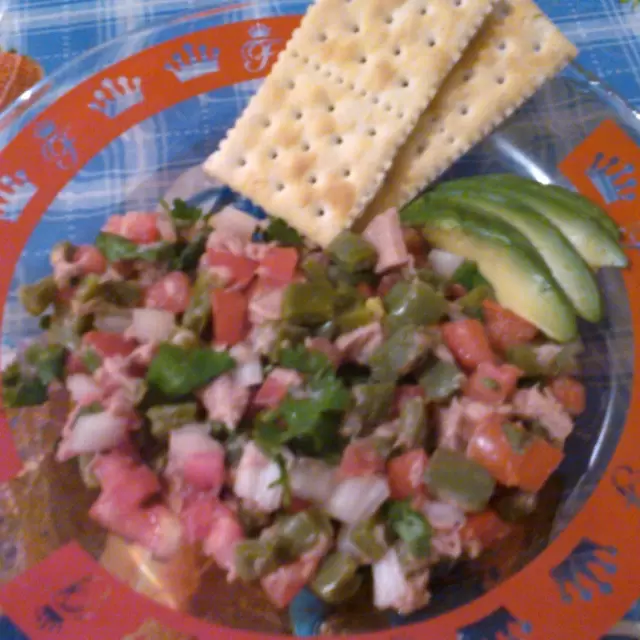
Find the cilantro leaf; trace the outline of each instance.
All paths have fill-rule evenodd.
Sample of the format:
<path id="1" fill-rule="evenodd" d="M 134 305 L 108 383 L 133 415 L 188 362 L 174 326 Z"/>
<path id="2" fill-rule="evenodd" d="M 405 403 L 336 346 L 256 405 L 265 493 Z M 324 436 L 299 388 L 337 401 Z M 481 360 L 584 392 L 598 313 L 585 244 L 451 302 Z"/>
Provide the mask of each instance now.
<path id="1" fill-rule="evenodd" d="M 332 363 L 326 355 L 318 351 L 308 350 L 301 344 L 292 347 L 281 349 L 278 355 L 279 364 L 283 367 L 295 370 L 303 374 L 315 376 L 322 375 L 332 370 Z"/>
<path id="2" fill-rule="evenodd" d="M 207 240 L 208 236 L 208 232 L 198 234 L 192 242 L 182 245 L 177 251 L 172 263 L 172 269 L 188 272 L 196 270 L 198 266 L 201 256 L 205 253 Z"/>
<path id="3" fill-rule="evenodd" d="M 169 243 L 163 242 L 154 243 L 149 245 L 139 245 L 125 238 L 118 235 L 106 232 L 100 232 L 96 239 L 96 246 L 109 262 L 117 262 L 123 260 L 142 260 L 151 262 L 162 261 L 169 259 L 173 253 L 174 249 L 173 245 Z"/>
<path id="4" fill-rule="evenodd" d="M 66 353 L 64 348 L 59 345 L 43 345 L 36 343 L 29 346 L 25 351 L 24 356 L 25 362 L 35 370 L 35 376 L 46 386 L 56 379 L 62 379 L 64 374 L 64 368 Z"/>
<path id="5" fill-rule="evenodd" d="M 406 543 L 411 553 L 417 558 L 429 556 L 431 546 L 432 528 L 425 516 L 411 507 L 408 500 L 399 501 L 395 500 L 389 503 L 386 511 L 387 521 L 390 527 L 398 537 Z"/>
<path id="6" fill-rule="evenodd" d="M 218 352 L 208 348 L 193 348 L 187 349 L 167 343 L 162 343 L 149 367 L 146 378 L 147 383 L 171 398 L 178 398 L 204 386 L 213 379 L 235 367 L 235 360 L 226 352 Z"/>
<path id="7" fill-rule="evenodd" d="M 166 201 L 161 201 L 162 205 L 172 218 L 177 228 L 183 228 L 191 226 L 203 217 L 203 212 L 201 208 L 190 205 L 180 198 L 174 199 L 172 208 Z"/>
<path id="8" fill-rule="evenodd" d="M 272 218 L 264 232 L 263 237 L 266 242 L 276 242 L 283 246 L 289 246 L 299 248 L 303 246 L 304 242 L 302 236 L 293 228 L 280 218 Z"/>

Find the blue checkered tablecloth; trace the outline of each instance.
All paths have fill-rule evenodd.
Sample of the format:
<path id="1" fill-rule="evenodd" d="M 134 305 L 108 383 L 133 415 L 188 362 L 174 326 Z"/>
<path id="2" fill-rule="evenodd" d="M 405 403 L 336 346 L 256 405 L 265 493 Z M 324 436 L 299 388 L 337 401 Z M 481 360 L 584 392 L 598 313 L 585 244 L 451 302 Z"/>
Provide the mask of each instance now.
<path id="1" fill-rule="evenodd" d="M 153 24 L 181 14 L 200 10 L 223 2 L 191 0 L 0 0 L 0 48 L 14 48 L 37 59 L 48 75 L 79 54 L 129 31 Z M 636 109 L 640 110 L 640 4 L 634 12 L 632 0 L 537 0 L 542 8 L 580 49 L 579 63 L 599 77 Z M 640 601 L 612 631 L 604 640 L 640 640 Z M 0 614 L 0 640 L 27 640 L 7 619 Z M 264 1 L 277 11 L 279 0 Z"/>

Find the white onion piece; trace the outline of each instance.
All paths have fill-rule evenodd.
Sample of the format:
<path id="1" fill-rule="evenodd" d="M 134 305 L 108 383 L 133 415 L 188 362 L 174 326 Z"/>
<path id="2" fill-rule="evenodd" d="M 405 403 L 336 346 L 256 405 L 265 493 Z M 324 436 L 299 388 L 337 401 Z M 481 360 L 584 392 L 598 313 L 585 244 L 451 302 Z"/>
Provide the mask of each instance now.
<path id="1" fill-rule="evenodd" d="M 427 518 L 431 526 L 440 530 L 458 530 L 463 526 L 466 520 L 464 513 L 458 506 L 442 502 L 428 502 L 423 508 L 423 512 Z"/>
<path id="2" fill-rule="evenodd" d="M 140 308 L 133 310 L 133 318 L 131 326 L 127 333 L 129 335 L 142 343 L 151 342 L 156 343 L 166 341 L 171 335 L 175 327 L 175 318 L 173 313 L 165 310 Z"/>
<path id="3" fill-rule="evenodd" d="M 259 355 L 253 351 L 253 349 L 247 345 L 241 343 L 231 348 L 229 352 L 232 357 L 236 360 L 237 365 L 233 372 L 234 381 L 239 385 L 247 388 L 259 385 L 263 380 L 263 373 L 262 366 Z"/>
<path id="4" fill-rule="evenodd" d="M 222 445 L 209 435 L 209 427 L 205 424 L 191 423 L 171 431 L 169 437 L 169 456 L 170 464 L 180 467 L 186 458 L 195 453 L 217 452 L 222 450 Z"/>
<path id="5" fill-rule="evenodd" d="M 428 261 L 435 272 L 444 277 L 450 278 L 464 261 L 464 258 L 443 250 L 433 249 L 428 256 Z"/>
<path id="6" fill-rule="evenodd" d="M 75 455 L 86 453 L 98 453 L 113 448 L 122 442 L 126 434 L 127 428 L 127 419 L 118 417 L 106 412 L 81 416 L 77 419 L 67 440 L 62 443 L 58 454 L 59 460 L 64 460 Z"/>
<path id="7" fill-rule="evenodd" d="M 293 464 L 289 472 L 289 483 L 293 495 L 302 499 L 321 504 L 327 502 L 335 490 L 336 484 L 336 468 L 332 467 L 321 461 L 309 458 L 299 458 Z"/>
<path id="8" fill-rule="evenodd" d="M 126 311 L 116 314 L 111 314 L 102 316 L 98 315 L 95 317 L 94 324 L 95 328 L 101 331 L 117 333 L 123 333 L 130 327 L 132 320 L 132 315 L 130 311 Z"/>
<path id="9" fill-rule="evenodd" d="M 336 488 L 334 492 L 325 505 L 327 512 L 336 519 L 347 524 L 354 524 L 369 517 L 375 513 L 390 494 L 388 483 L 386 479 L 378 476 L 369 476 L 365 477 L 354 477 L 343 480 Z"/>
<path id="10" fill-rule="evenodd" d="M 224 208 L 212 217 L 211 222 L 213 227 L 218 231 L 223 231 L 245 239 L 250 240 L 256 228 L 260 224 L 258 220 L 252 216 L 230 205 Z"/>
<path id="11" fill-rule="evenodd" d="M 235 475 L 234 491 L 237 496 L 245 500 L 262 512 L 269 513 L 273 512 L 280 508 L 282 502 L 283 492 L 282 485 L 276 484 L 282 475 L 279 465 L 265 456 L 253 442 L 248 442 L 245 448 Z"/>
<path id="12" fill-rule="evenodd" d="M 374 603 L 376 608 L 382 610 L 396 607 L 398 602 L 402 601 L 408 588 L 408 584 L 396 551 L 392 548 L 385 555 L 382 559 L 372 565 L 374 593 Z"/>
<path id="13" fill-rule="evenodd" d="M 70 395 L 72 401 L 76 404 L 83 404 L 85 399 L 92 397 L 98 397 L 100 394 L 100 388 L 96 383 L 91 376 L 84 374 L 72 374 L 67 377 L 66 382 L 66 387 Z"/>

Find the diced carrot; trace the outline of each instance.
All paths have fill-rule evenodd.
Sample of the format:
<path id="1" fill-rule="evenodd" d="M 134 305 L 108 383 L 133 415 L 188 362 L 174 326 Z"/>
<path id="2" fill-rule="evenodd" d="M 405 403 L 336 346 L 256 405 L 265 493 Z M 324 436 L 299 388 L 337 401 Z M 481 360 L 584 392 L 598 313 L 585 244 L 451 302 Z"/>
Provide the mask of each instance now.
<path id="1" fill-rule="evenodd" d="M 295 248 L 289 247 L 273 247 L 260 262 L 259 270 L 258 271 L 260 276 L 282 284 L 289 284 L 294 278 L 299 258 L 298 252 Z"/>
<path id="2" fill-rule="evenodd" d="M 532 324 L 511 311 L 505 308 L 493 300 L 487 299 L 483 301 L 483 313 L 487 332 L 490 341 L 493 346 L 499 350 L 504 351 L 510 347 L 527 343 L 534 339 L 538 332 L 537 328 Z"/>
<path id="3" fill-rule="evenodd" d="M 467 369 L 474 369 L 483 362 L 494 363 L 498 360 L 491 348 L 485 329 L 477 319 L 465 319 L 443 324 L 441 329 L 443 338 L 446 345 L 460 364 Z"/>
<path id="4" fill-rule="evenodd" d="M 474 400 L 494 405 L 499 405 L 505 402 L 515 390 L 517 382 L 523 373 L 519 368 L 509 364 L 497 365 L 483 361 L 469 378 L 465 386 L 465 395 Z"/>
<path id="5" fill-rule="evenodd" d="M 572 377 L 567 376 L 563 376 L 554 379 L 550 385 L 551 392 L 570 414 L 574 416 L 580 415 L 586 409 L 586 391 L 584 385 Z"/>
<path id="6" fill-rule="evenodd" d="M 391 459 L 387 464 L 387 471 L 390 490 L 392 498 L 400 500 L 416 496 L 421 493 L 421 490 L 424 485 L 424 474 L 428 464 L 428 458 L 426 452 L 422 449 L 414 449 Z"/>
<path id="7" fill-rule="evenodd" d="M 465 525 L 461 528 L 461 537 L 464 544 L 476 544 L 480 546 L 480 552 L 490 548 L 509 537 L 513 529 L 512 525 L 501 520 L 494 511 L 489 510 L 474 514 L 468 515 Z"/>
<path id="8" fill-rule="evenodd" d="M 248 285 L 252 280 L 259 266 L 257 262 L 246 257 L 233 254 L 227 251 L 214 250 L 208 250 L 206 255 L 208 267 L 221 267 L 227 270 L 230 278 L 229 285 L 237 285 L 242 288 Z"/>
<path id="9" fill-rule="evenodd" d="M 519 485 L 524 491 L 536 492 L 540 490 L 554 471 L 558 468 L 564 457 L 563 452 L 550 444 L 542 438 L 535 438 L 528 446 L 525 452 L 524 459 L 520 469 L 520 478 Z"/>
<path id="10" fill-rule="evenodd" d="M 218 289 L 214 289 L 211 295 L 212 306 L 214 319 L 214 341 L 217 346 L 231 346 L 236 344 L 244 338 L 247 332 L 247 299 L 243 292 Z"/>

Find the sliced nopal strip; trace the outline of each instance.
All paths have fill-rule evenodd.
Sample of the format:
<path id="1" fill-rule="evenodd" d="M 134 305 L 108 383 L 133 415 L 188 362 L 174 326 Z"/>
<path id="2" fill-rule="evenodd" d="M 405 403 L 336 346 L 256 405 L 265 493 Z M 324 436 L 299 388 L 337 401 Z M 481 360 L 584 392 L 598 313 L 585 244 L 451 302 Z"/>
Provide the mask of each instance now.
<path id="1" fill-rule="evenodd" d="M 205 171 L 248 197 L 272 215 L 280 217 L 319 244 L 327 245 L 340 231 L 357 219 L 379 188 L 399 147 L 404 143 L 418 119 L 492 7 L 493 0 L 319 0 L 310 9 L 268 77 L 231 132 L 205 164 Z"/>
<path id="2" fill-rule="evenodd" d="M 392 206 L 403 206 L 448 168 L 473 145 L 501 123 L 548 79 L 552 77 L 576 55 L 576 49 L 531 0 L 502 0 L 497 6 L 441 88 L 430 106 L 421 116 L 412 134 L 397 155 L 383 186 L 369 207 L 363 219 L 368 219 Z"/>

